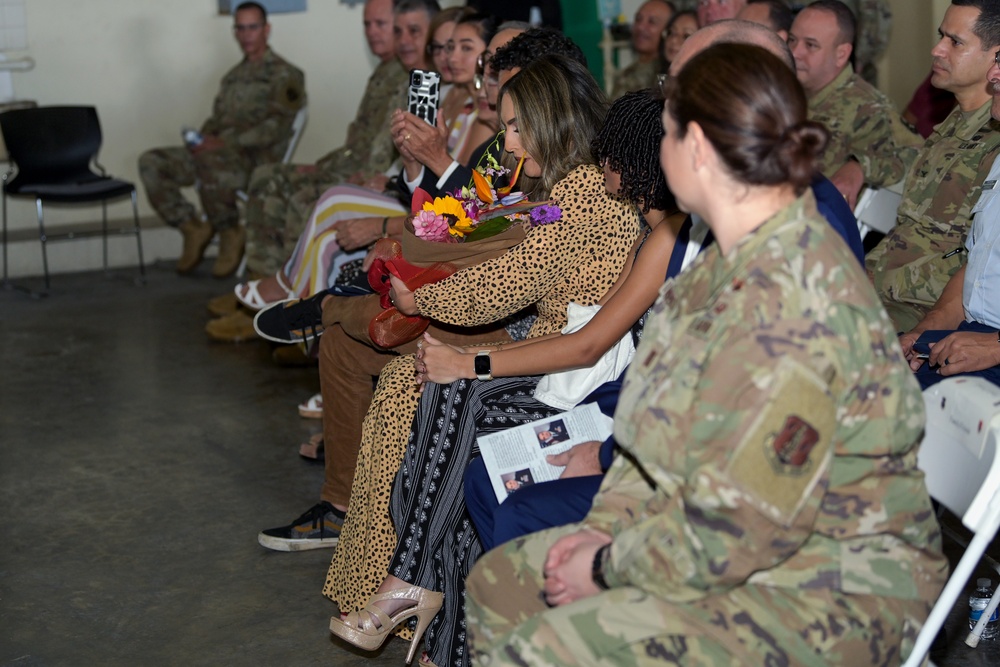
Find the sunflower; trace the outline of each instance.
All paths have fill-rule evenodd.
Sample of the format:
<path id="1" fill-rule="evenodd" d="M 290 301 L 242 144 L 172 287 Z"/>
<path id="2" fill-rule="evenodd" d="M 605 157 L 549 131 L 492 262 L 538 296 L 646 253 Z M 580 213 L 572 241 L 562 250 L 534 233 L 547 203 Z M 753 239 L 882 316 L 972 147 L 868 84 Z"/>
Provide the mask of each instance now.
<path id="1" fill-rule="evenodd" d="M 461 203 L 451 196 L 442 198 L 435 198 L 433 202 L 426 202 L 423 206 L 423 210 L 429 210 L 438 215 L 448 216 L 454 220 L 453 227 L 472 227 L 473 223 L 468 217 Z"/>

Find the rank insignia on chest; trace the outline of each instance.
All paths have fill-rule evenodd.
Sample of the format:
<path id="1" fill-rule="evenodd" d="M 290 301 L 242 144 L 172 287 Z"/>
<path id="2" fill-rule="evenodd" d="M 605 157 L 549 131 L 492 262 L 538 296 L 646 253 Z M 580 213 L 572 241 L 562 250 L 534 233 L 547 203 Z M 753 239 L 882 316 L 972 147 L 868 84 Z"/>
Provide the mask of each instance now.
<path id="1" fill-rule="evenodd" d="M 797 475 L 808 473 L 812 467 L 810 459 L 810 454 L 819 441 L 819 433 L 815 427 L 796 415 L 791 415 L 786 418 L 782 428 L 779 432 L 772 434 L 764 441 L 768 456 L 777 473 Z"/>
<path id="2" fill-rule="evenodd" d="M 978 141 L 973 140 L 973 141 L 961 143 L 958 149 L 963 150 L 973 150 L 979 145 Z"/>
<path id="3" fill-rule="evenodd" d="M 676 302 L 676 296 L 675 291 L 672 285 L 663 292 L 662 300 L 666 307 L 673 307 Z"/>
<path id="4" fill-rule="evenodd" d="M 698 337 L 704 339 L 707 333 L 711 330 L 714 319 L 714 314 L 710 314 L 708 315 L 704 315 L 695 320 L 691 325 L 690 332 Z"/>

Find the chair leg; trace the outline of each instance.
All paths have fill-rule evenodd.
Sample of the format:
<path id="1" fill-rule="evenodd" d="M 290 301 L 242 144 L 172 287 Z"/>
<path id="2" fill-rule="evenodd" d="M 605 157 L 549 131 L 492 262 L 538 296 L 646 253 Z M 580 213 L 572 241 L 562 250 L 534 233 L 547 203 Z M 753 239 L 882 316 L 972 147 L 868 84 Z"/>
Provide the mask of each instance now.
<path id="1" fill-rule="evenodd" d="M 133 188 L 131 195 L 131 199 L 134 217 L 134 232 L 137 238 L 138 256 L 139 261 L 140 279 L 143 283 L 145 280 L 145 274 L 143 253 L 137 203 L 137 191 Z"/>
<path id="2" fill-rule="evenodd" d="M 106 276 L 109 273 L 108 260 L 108 242 L 107 219 L 107 199 L 101 201 L 102 209 L 102 233 L 103 267 Z"/>
<path id="3" fill-rule="evenodd" d="M 8 287 L 9 283 L 8 254 L 8 232 L 7 209 L 7 200 L 6 191 L 4 189 L 2 206 L 3 212 L 2 233 L 3 274 L 3 283 L 2 284 L 4 288 Z M 3 179 L 5 186 L 7 178 L 6 174 Z"/>
<path id="4" fill-rule="evenodd" d="M 43 218 L 43 206 L 41 198 L 36 198 L 36 208 L 40 234 L 40 239 L 42 254 L 45 285 L 46 292 L 50 289 L 50 279 L 48 267 L 46 241 L 47 243 L 47 236 L 45 232 Z"/>

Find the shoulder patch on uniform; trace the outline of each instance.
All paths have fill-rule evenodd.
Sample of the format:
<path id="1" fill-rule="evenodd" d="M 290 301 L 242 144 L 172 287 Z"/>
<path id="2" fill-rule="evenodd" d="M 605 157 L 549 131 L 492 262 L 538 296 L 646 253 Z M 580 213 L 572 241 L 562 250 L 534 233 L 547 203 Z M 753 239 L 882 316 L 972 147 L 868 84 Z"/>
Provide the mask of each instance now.
<path id="1" fill-rule="evenodd" d="M 771 396 L 738 445 L 725 473 L 731 482 L 745 493 L 748 500 L 773 521 L 787 527 L 792 524 L 828 465 L 832 453 L 831 444 L 837 425 L 835 404 L 821 378 L 810 369 L 784 357 L 775 370 L 775 385 L 770 392 Z"/>

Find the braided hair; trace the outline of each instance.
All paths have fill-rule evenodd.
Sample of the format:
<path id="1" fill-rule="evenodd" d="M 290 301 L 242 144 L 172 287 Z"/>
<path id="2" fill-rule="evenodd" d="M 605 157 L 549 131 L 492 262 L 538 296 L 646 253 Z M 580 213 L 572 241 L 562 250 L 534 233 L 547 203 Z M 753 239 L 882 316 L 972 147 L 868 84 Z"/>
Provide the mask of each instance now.
<path id="1" fill-rule="evenodd" d="M 672 212 L 677 210 L 677 205 L 668 187 L 660 165 L 659 150 L 664 133 L 661 118 L 663 107 L 663 97 L 651 88 L 627 93 L 612 104 L 601 129 L 591 145 L 592 153 L 596 162 L 603 165 L 606 160 L 611 170 L 621 175 L 621 185 L 620 196 L 636 204 L 644 214 L 652 209 Z"/>

